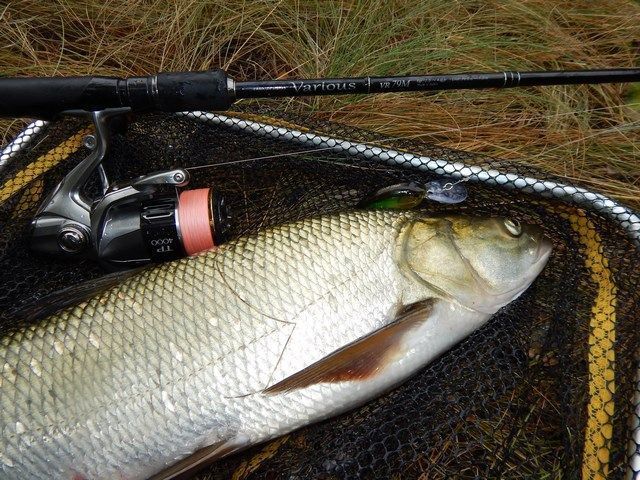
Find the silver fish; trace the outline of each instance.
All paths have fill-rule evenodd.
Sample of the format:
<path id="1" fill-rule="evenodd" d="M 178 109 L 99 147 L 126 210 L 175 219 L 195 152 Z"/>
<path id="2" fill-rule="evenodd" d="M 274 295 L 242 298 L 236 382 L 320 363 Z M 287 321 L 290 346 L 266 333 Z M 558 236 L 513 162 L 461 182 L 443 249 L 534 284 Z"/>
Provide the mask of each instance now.
<path id="1" fill-rule="evenodd" d="M 493 313 L 519 296 L 542 271 L 552 248 L 539 230 L 510 220 L 453 217 L 431 218 L 409 211 L 361 211 L 314 218 L 267 230 L 200 255 L 145 270 L 39 322 L 5 335 L 0 342 L 0 479 L 116 479 L 171 478 L 214 459 L 355 407 L 402 381 L 485 323 Z"/>

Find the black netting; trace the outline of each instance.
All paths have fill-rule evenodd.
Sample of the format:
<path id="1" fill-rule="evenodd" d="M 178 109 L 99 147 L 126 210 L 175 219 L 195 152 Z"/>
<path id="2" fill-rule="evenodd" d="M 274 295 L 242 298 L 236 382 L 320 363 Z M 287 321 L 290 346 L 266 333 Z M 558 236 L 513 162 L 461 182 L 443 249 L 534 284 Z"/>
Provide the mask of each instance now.
<path id="1" fill-rule="evenodd" d="M 499 478 L 606 478 L 622 478 L 628 463 L 627 442 L 631 434 L 636 365 L 634 357 L 640 334 L 635 324 L 640 298 L 640 253 L 628 234 L 606 214 L 582 210 L 558 201 L 473 181 L 467 183 L 470 198 L 462 205 L 425 204 L 424 208 L 435 213 L 454 212 L 478 215 L 507 215 L 541 225 L 554 242 L 554 252 L 547 268 L 526 294 L 495 316 L 489 323 L 396 390 L 352 412 L 220 461 L 199 478 Z M 190 188 L 212 185 L 225 196 L 232 212 L 231 235 L 235 237 L 274 224 L 353 207 L 362 198 L 381 187 L 410 180 L 427 182 L 434 174 L 355 157 L 353 152 L 330 149 L 314 152 L 298 140 L 285 141 L 287 131 L 306 128 L 326 136 L 378 145 L 382 148 L 425 155 L 448 165 L 460 162 L 541 179 L 562 182 L 526 167 L 432 146 L 411 139 L 393 140 L 329 122 L 294 117 L 273 121 L 284 130 L 261 137 L 251 120 L 266 123 L 265 111 L 244 114 L 247 122 L 234 123 L 234 128 L 184 117 L 150 116 L 134 119 L 123 132 L 114 133 L 105 168 L 111 180 L 125 179 L 156 170 L 214 164 L 211 168 L 193 169 Z M 91 261 L 64 262 L 33 256 L 27 244 L 29 222 L 46 194 L 87 152 L 81 141 L 86 124 L 67 120 L 52 124 L 40 139 L 13 158 L 2 179 L 0 218 L 3 234 L 0 238 L 0 318 L 5 326 L 13 322 L 15 310 L 55 290 L 102 274 Z"/>

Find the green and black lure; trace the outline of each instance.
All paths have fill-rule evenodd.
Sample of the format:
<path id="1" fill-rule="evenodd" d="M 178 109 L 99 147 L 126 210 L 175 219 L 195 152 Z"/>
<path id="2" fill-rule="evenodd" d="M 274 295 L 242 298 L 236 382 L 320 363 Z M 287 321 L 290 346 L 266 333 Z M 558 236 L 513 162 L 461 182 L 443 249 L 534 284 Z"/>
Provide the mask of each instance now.
<path id="1" fill-rule="evenodd" d="M 362 201 L 359 205 L 361 208 L 384 209 L 409 209 L 417 207 L 426 199 L 447 204 L 456 204 L 465 201 L 468 195 L 468 192 L 462 181 L 455 181 L 448 179 L 441 179 L 437 180 L 433 180 L 425 184 L 420 184 L 416 182 L 403 183 L 389 186 L 380 189 L 373 194 Z"/>

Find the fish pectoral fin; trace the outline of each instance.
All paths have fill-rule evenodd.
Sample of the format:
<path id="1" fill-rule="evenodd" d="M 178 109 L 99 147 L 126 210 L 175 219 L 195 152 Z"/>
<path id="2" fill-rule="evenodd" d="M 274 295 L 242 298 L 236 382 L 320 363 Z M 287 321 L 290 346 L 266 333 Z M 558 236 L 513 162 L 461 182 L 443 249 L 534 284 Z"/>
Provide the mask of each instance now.
<path id="1" fill-rule="evenodd" d="M 402 337 L 409 331 L 419 324 L 427 320 L 433 309 L 436 299 L 432 298 L 401 307 L 398 311 L 393 322 L 335 351 L 322 359 L 302 370 L 265 389 L 263 393 L 272 394 L 285 392 L 307 387 L 319 383 L 335 383 L 339 382 L 365 380 L 373 376 L 384 367 L 389 359 L 402 348 Z"/>
<path id="2" fill-rule="evenodd" d="M 174 480 L 191 478 L 195 473 L 215 461 L 225 456 L 249 446 L 249 440 L 243 436 L 239 435 L 230 439 L 221 441 L 200 449 L 168 468 L 152 476 L 147 480 Z"/>

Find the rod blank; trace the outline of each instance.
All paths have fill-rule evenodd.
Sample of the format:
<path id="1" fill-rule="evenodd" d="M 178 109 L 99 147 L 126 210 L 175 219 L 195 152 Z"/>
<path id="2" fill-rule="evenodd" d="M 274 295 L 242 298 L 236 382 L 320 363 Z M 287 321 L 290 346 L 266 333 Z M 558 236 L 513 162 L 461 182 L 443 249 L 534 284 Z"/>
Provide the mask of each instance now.
<path id="1" fill-rule="evenodd" d="M 176 112 L 191 110 L 226 110 L 239 98 L 280 97 L 350 94 L 371 94 L 388 92 L 448 90 L 453 89 L 475 89 L 577 84 L 589 84 L 640 81 L 640 69 L 585 70 L 577 71 L 515 72 L 468 73 L 414 76 L 342 78 L 235 82 L 221 69 L 200 72 L 160 73 L 156 75 L 124 79 L 109 77 L 0 78 L 0 116 L 50 118 L 65 111 L 76 110 L 92 111 L 125 107 L 137 112 L 153 111 Z"/>
<path id="2" fill-rule="evenodd" d="M 615 69 L 609 70 L 526 72 L 511 71 L 488 73 L 469 73 L 419 76 L 336 78 L 301 80 L 289 80 L 241 82 L 236 83 L 235 92 L 237 98 L 246 98 L 354 94 L 368 94 L 388 92 L 419 91 L 431 91 L 459 89 L 511 88 L 516 87 L 579 84 L 590 84 L 640 81 L 640 69 Z"/>

